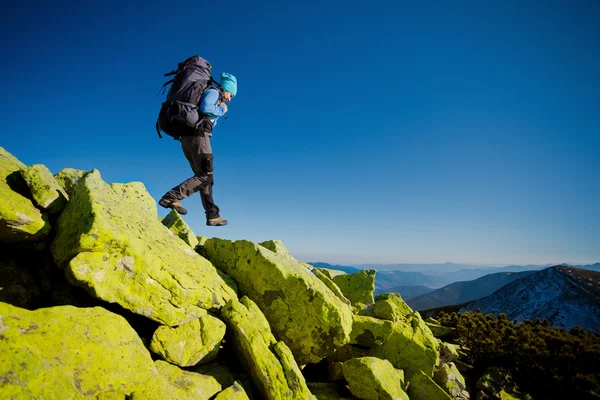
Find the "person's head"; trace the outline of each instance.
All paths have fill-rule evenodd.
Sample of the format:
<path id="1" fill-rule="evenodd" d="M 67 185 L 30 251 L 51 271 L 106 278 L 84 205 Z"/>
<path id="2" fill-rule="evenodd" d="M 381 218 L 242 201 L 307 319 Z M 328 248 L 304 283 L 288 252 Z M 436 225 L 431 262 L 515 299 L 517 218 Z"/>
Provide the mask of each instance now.
<path id="1" fill-rule="evenodd" d="M 221 73 L 220 86 L 222 101 L 229 102 L 237 93 L 237 81 L 236 77 L 228 73 Z"/>

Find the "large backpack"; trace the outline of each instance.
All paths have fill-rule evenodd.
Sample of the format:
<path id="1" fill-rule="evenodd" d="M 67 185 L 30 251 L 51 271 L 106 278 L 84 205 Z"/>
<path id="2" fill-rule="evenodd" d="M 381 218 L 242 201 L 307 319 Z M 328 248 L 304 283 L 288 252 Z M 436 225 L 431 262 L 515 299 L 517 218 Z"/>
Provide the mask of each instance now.
<path id="1" fill-rule="evenodd" d="M 211 76 L 212 66 L 208 61 L 198 56 L 193 56 L 178 64 L 178 68 L 164 75 L 165 77 L 176 76 L 164 84 L 163 89 L 172 84 L 168 92 L 166 100 L 162 104 L 156 124 L 157 133 L 162 139 L 161 130 L 176 139 L 180 137 L 198 135 L 200 131 L 212 130 L 212 123 L 200 113 L 198 107 L 203 92 L 212 84 L 217 84 Z"/>

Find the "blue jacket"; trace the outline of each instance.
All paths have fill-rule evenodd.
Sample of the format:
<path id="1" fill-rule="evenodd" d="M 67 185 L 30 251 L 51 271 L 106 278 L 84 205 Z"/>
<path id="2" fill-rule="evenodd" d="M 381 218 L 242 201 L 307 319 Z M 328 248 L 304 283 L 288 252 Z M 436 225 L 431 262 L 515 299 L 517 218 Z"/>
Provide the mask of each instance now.
<path id="1" fill-rule="evenodd" d="M 207 116 L 211 121 L 214 127 L 219 117 L 223 116 L 226 113 L 224 108 L 220 105 L 221 99 L 221 94 L 218 88 L 210 87 L 205 90 L 201 98 L 199 109 L 202 114 Z"/>

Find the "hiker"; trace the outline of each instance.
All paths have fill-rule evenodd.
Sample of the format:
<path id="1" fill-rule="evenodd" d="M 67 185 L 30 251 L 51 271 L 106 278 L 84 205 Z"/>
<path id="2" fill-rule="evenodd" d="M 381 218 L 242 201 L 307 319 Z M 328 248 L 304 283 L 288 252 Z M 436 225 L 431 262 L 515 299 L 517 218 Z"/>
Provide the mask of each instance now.
<path id="1" fill-rule="evenodd" d="M 198 105 L 201 119 L 195 135 L 184 136 L 180 138 L 183 151 L 195 175 L 186 180 L 166 193 L 158 203 L 163 207 L 173 209 L 184 216 L 188 211 L 180 205 L 180 201 L 200 190 L 201 199 L 205 212 L 208 226 L 222 226 L 227 225 L 227 221 L 220 217 L 220 211 L 213 199 L 213 188 L 214 183 L 213 172 L 213 155 L 210 142 L 212 131 L 219 117 L 223 116 L 228 110 L 227 103 L 237 94 L 237 79 L 233 75 L 222 72 L 219 87 L 210 86 L 204 91 Z"/>

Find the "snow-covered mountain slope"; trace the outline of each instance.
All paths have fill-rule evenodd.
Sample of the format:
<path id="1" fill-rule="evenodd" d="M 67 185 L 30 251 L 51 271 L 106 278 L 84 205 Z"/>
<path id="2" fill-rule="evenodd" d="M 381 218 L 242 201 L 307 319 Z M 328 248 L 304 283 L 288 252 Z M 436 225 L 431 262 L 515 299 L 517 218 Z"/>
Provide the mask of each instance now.
<path id="1" fill-rule="evenodd" d="M 536 273 L 536 271 L 526 271 L 522 272 L 503 272 L 486 275 L 475 280 L 463 282 L 456 282 L 434 291 L 417 297 L 410 298 L 405 298 L 408 305 L 414 310 L 418 311 L 441 307 L 449 305 L 465 303 L 474 300 L 480 299 L 493 293 L 509 283 Z"/>
<path id="2" fill-rule="evenodd" d="M 529 276 L 510 283 L 488 296 L 463 307 L 460 312 L 481 310 L 484 314 L 492 313 L 494 314 L 505 313 L 510 320 L 521 322 L 526 320 L 547 319 L 553 326 L 571 328 L 576 326 L 593 331 L 600 331 L 600 272 L 593 271 L 563 266 L 556 266 L 535 273 Z"/>

